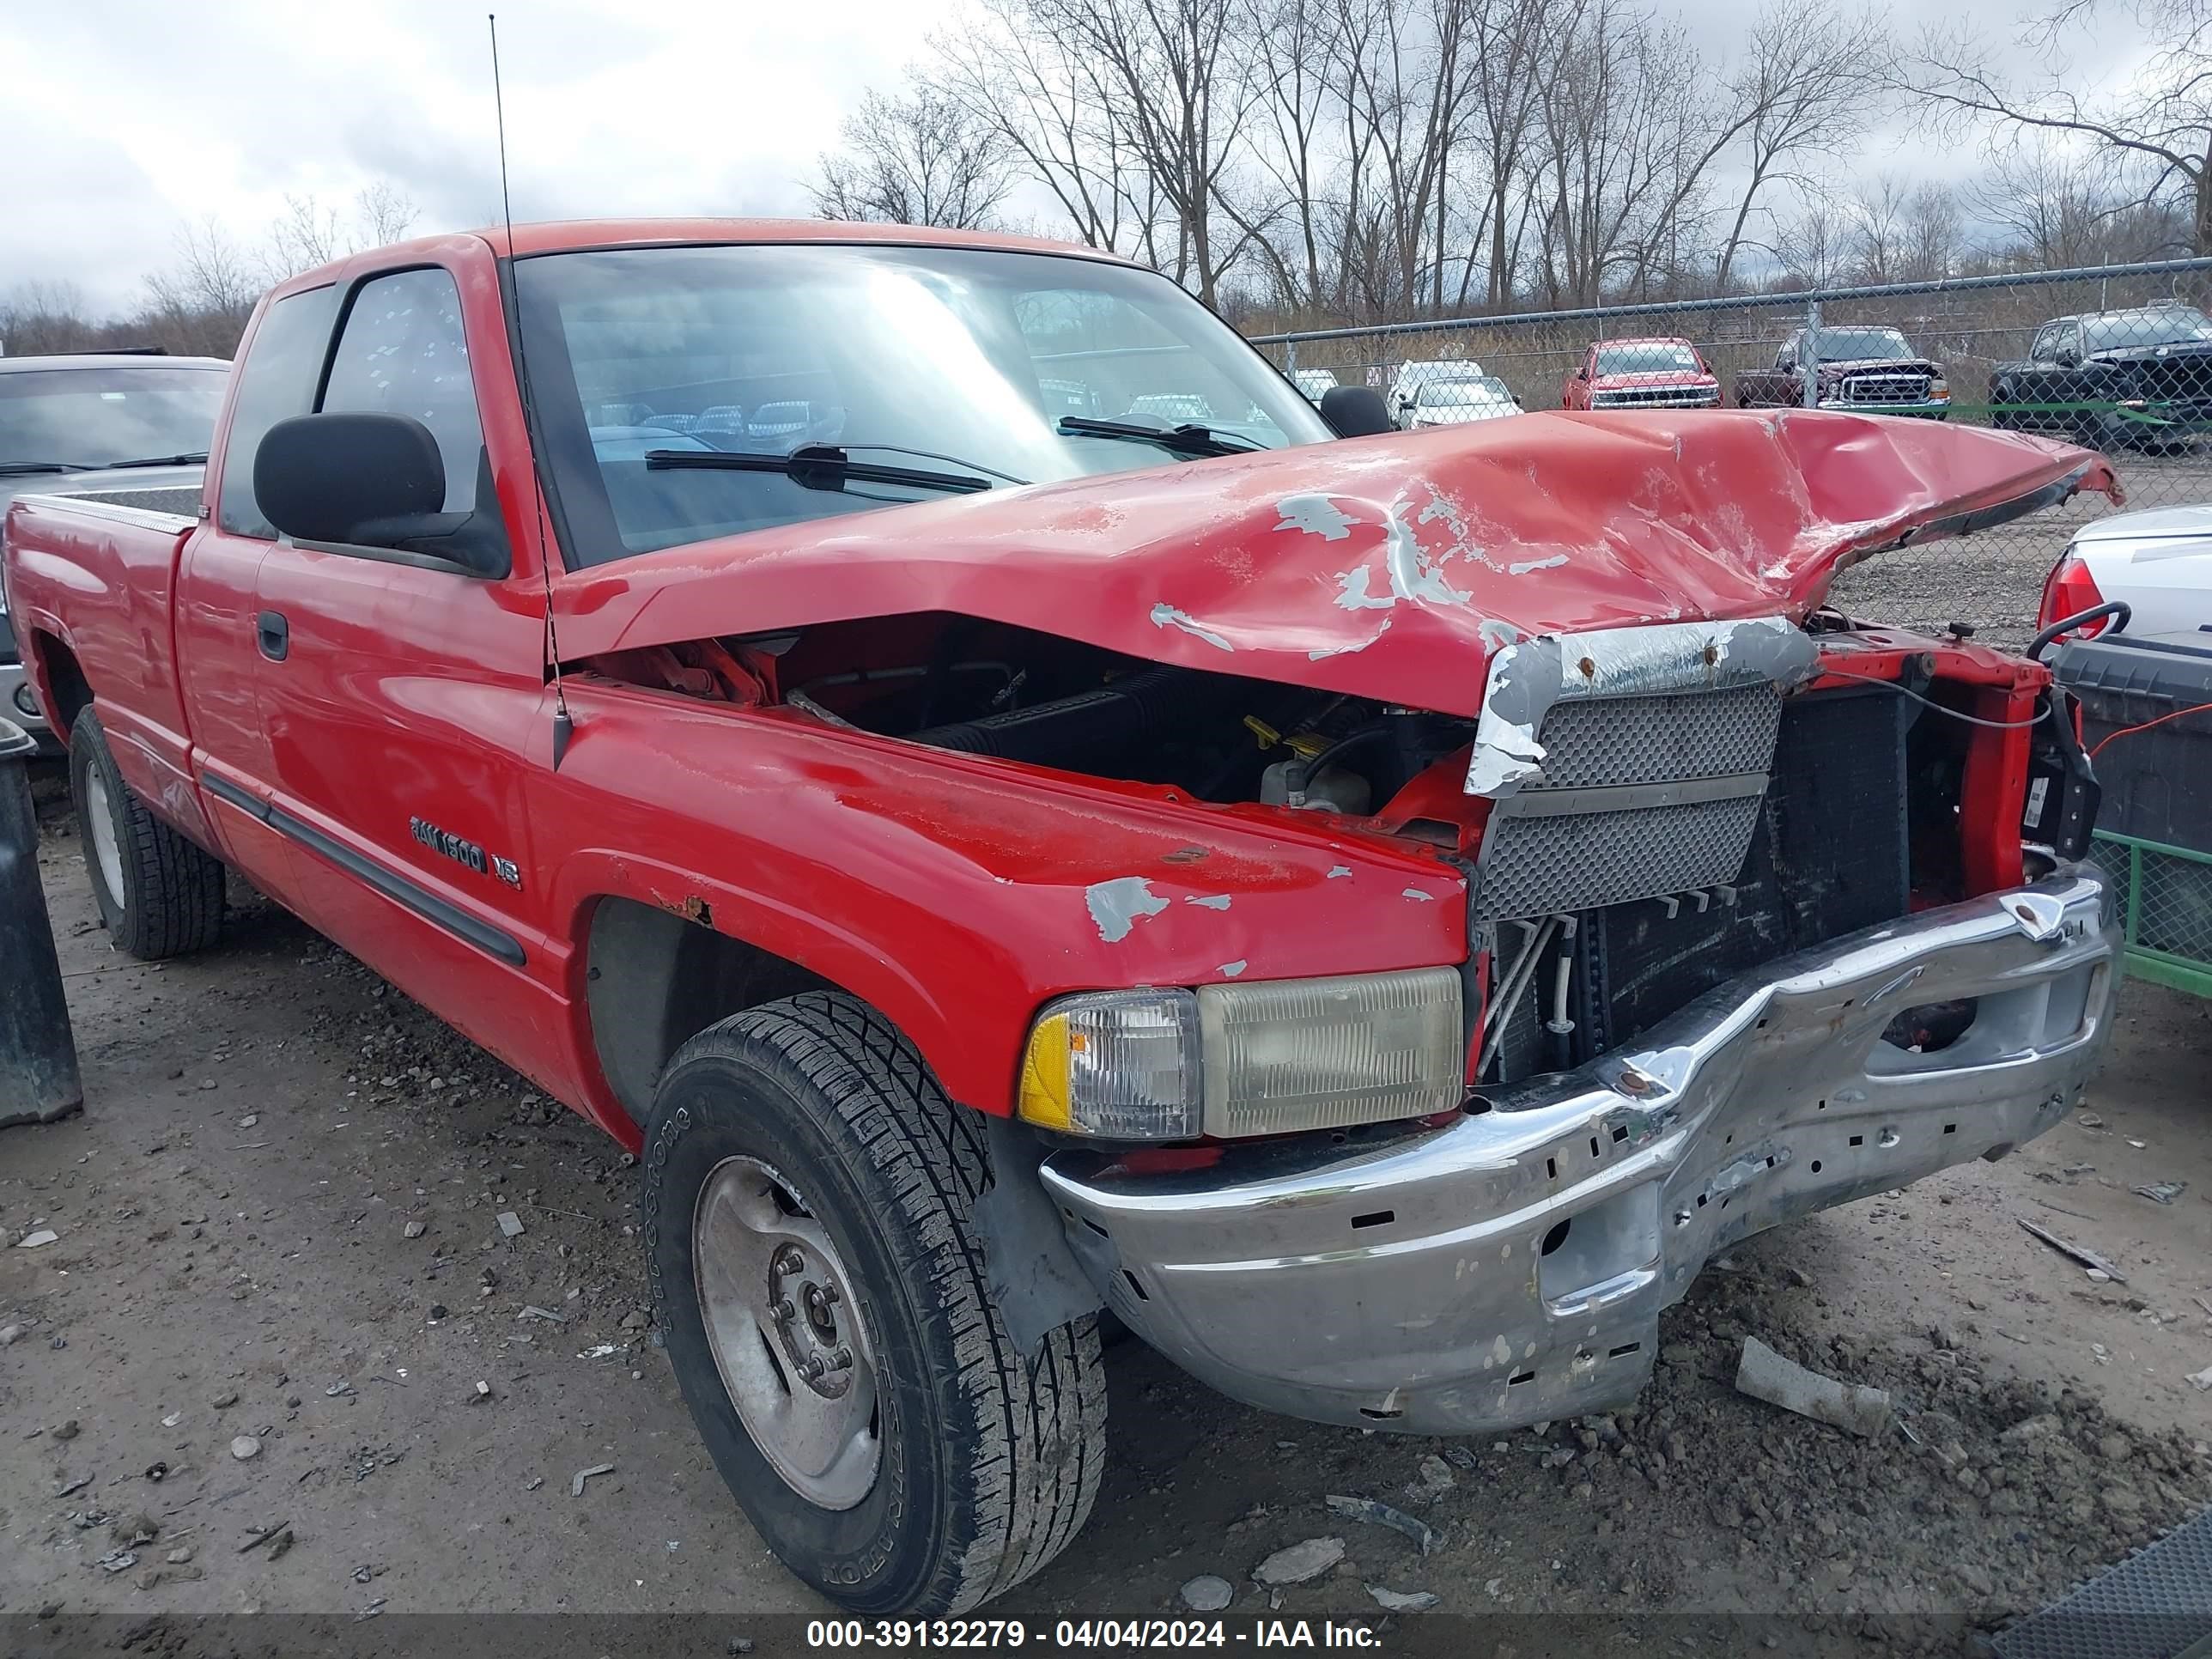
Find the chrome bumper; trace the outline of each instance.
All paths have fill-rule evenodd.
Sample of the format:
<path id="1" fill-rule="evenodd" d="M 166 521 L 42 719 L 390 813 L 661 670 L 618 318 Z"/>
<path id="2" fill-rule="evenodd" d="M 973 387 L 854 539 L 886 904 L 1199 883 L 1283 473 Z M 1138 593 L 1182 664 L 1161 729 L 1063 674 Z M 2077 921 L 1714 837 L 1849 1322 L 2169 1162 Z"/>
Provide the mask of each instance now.
<path id="1" fill-rule="evenodd" d="M 1577 1071 L 1490 1091 L 1490 1108 L 1431 1132 L 1306 1136 L 1230 1152 L 1211 1169 L 1133 1175 L 1102 1154 L 1062 1152 L 1040 1170 L 1079 1261 L 1115 1313 L 1153 1345 L 1220 1391 L 1265 1408 L 1323 1421 L 1433 1434 L 1486 1431 L 1603 1408 L 1634 1396 L 1653 1366 L 1659 1317 L 1717 1251 L 1781 1221 L 1881 1191 L 1976 1157 L 1994 1159 L 2055 1125 L 2078 1097 L 2106 1042 L 2120 945 L 2107 881 L 2087 866 L 2039 883 L 1863 932 L 1717 988 L 1623 1049 Z M 1915 1054 L 1882 1042 L 1883 1030 L 1909 1006 L 1978 998 L 1972 1026 L 1943 1051 Z"/>

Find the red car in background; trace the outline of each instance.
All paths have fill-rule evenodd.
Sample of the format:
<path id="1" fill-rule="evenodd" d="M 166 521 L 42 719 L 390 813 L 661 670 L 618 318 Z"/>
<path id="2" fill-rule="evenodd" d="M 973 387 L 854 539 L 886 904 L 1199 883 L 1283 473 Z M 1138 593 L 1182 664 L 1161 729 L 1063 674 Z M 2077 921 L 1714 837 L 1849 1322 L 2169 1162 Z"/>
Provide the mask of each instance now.
<path id="1" fill-rule="evenodd" d="M 1601 341 L 1588 347 L 1579 365 L 1563 382 L 1561 408 L 1571 410 L 1637 407 L 1699 408 L 1720 404 L 1719 382 L 1691 342 L 1673 337 Z"/>

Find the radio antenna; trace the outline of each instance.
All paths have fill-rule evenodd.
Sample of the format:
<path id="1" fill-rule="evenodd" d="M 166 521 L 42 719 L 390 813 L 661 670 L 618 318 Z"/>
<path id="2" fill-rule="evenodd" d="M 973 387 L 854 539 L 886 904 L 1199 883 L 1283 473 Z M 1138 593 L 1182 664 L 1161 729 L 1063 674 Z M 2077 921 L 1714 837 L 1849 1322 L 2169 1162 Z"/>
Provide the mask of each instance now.
<path id="1" fill-rule="evenodd" d="M 488 14 L 503 220 L 507 234 L 509 282 L 506 285 L 508 301 L 517 307 L 514 325 L 517 375 L 526 431 L 532 445 L 534 519 L 544 600 L 543 649 L 550 671 L 555 702 L 552 751 L 552 769 L 559 770 L 574 732 L 574 722 L 566 702 L 550 580 L 550 558 L 545 529 L 542 478 L 537 468 L 534 450 L 538 429 L 523 340 L 524 329 L 519 313 L 519 283 L 514 281 L 514 239 L 509 187 L 495 14 Z"/>

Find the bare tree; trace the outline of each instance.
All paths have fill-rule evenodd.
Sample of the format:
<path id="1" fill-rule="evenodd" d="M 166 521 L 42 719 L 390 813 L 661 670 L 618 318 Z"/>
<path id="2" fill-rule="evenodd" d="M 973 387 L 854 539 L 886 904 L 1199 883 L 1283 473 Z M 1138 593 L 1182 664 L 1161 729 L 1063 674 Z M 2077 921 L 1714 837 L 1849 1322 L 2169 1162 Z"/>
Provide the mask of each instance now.
<path id="1" fill-rule="evenodd" d="M 264 283 L 259 258 L 240 246 L 212 216 L 196 224 L 185 224 L 177 232 L 174 264 L 146 277 L 148 302 L 143 315 L 147 323 L 161 330 L 170 349 L 206 355 L 228 356 L 233 351 Z"/>
<path id="2" fill-rule="evenodd" d="M 1334 0 L 1239 0 L 1238 33 L 1245 45 L 1239 68 L 1254 92 L 1255 165 L 1280 195 L 1279 234 L 1291 243 L 1286 250 L 1264 236 L 1256 244 L 1285 301 L 1293 307 L 1325 304 L 1323 257 L 1330 240 L 1322 195 L 1328 159 L 1322 146 L 1331 94 L 1328 66 L 1336 55 L 1340 20 Z"/>
<path id="3" fill-rule="evenodd" d="M 1870 14 L 1846 18 L 1820 0 L 1773 0 L 1755 22 L 1728 86 L 1734 105 L 1729 138 L 1737 148 L 1741 171 L 1734 213 L 1716 264 L 1715 287 L 1725 294 L 1753 218 L 1777 186 L 1807 187 L 1808 163 L 1833 157 L 1867 124 L 1887 69 L 1886 34 L 1881 21 Z"/>
<path id="4" fill-rule="evenodd" d="M 378 181 L 357 191 L 349 214 L 312 193 L 284 196 L 285 210 L 271 224 L 258 258 L 264 276 L 270 283 L 366 250 L 403 240 L 416 214 L 413 202 L 387 181 Z"/>
<path id="5" fill-rule="evenodd" d="M 1849 270 L 1850 228 L 1847 217 L 1826 191 L 1808 191 L 1797 213 L 1780 224 L 1774 249 L 1785 279 L 1783 287 L 1819 290 L 1840 285 Z"/>
<path id="6" fill-rule="evenodd" d="M 2186 204 L 2188 253 L 2212 253 L 2212 39 L 2203 0 L 2148 0 L 2139 14 L 2168 30 L 2150 59 L 2124 87 L 2101 96 L 2067 83 L 2056 64 L 2040 81 L 2021 83 L 1996 69 L 1990 49 L 1962 28 L 1930 28 L 1893 70 L 1894 82 L 1936 116 L 1946 131 L 1978 132 L 2000 159 L 2039 135 L 2061 138 L 2098 162 L 2125 204 L 2148 205 L 2176 196 Z M 2030 33 L 2047 43 L 2100 10 L 2094 0 L 2077 0 L 2045 15 Z"/>
<path id="7" fill-rule="evenodd" d="M 388 181 L 380 180 L 363 187 L 356 197 L 356 222 L 364 246 L 374 247 L 392 244 L 405 238 L 416 219 L 417 210 L 414 201 Z"/>
<path id="8" fill-rule="evenodd" d="M 1247 221 L 1231 246 L 1216 246 L 1212 214 L 1224 200 L 1231 156 L 1250 106 L 1250 92 L 1241 76 L 1227 72 L 1237 62 L 1231 51 L 1241 9 L 1235 0 L 1031 0 L 1033 15 L 1041 26 L 1070 41 L 1095 65 L 1101 111 L 1171 215 L 1175 247 L 1171 272 L 1211 305 L 1223 274 L 1261 230 Z"/>
<path id="9" fill-rule="evenodd" d="M 17 356 L 91 349 L 103 343 L 101 325 L 91 320 L 82 290 L 76 284 L 63 281 L 33 281 L 18 285 L 0 299 L 0 350 Z"/>
<path id="10" fill-rule="evenodd" d="M 896 96 L 866 92 L 859 110 L 842 124 L 842 152 L 821 157 L 821 177 L 811 189 L 817 212 L 829 218 L 963 228 L 988 225 L 1012 188 L 1012 149 L 1003 133 L 952 93 L 910 70 L 907 88 Z"/>
<path id="11" fill-rule="evenodd" d="M 1135 160 L 1108 116 L 1097 67 L 1072 39 L 1050 30 L 1032 9 L 1032 0 L 977 0 L 955 23 L 932 37 L 933 76 L 940 86 L 997 133 L 1026 175 L 1042 183 L 1054 198 L 1077 236 L 1088 246 L 1127 252 L 1133 219 L 1151 226 L 1139 205 L 1148 191 Z"/>

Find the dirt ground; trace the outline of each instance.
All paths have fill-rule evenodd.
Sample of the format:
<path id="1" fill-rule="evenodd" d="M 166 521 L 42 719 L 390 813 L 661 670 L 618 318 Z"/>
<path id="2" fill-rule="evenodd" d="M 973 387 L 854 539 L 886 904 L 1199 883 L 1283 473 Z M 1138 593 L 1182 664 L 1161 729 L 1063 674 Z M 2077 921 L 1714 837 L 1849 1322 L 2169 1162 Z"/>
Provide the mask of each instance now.
<path id="1" fill-rule="evenodd" d="M 0 1134 L 0 1648 L 64 1652 L 94 1644 L 56 1635 L 82 1613 L 118 1613 L 117 1650 L 198 1654 L 192 1615 L 258 1610 L 337 1615 L 338 1630 L 399 1631 L 410 1613 L 712 1613 L 718 1654 L 827 1610 L 764 1553 L 698 1445 L 654 1337 L 634 1226 L 636 1174 L 617 1148 L 278 909 L 235 887 L 231 935 L 209 955 L 149 968 L 111 952 L 94 915 L 66 801 L 46 779 L 43 856 L 90 1101 L 81 1118 Z M 1561 1614 L 1606 1614 L 1626 1651 L 1957 1650 L 1972 1629 L 2046 1601 L 2212 1500 L 2212 1393 L 2186 1379 L 2212 1367 L 2212 1005 L 2130 986 L 2115 1050 L 2082 1115 L 2020 1152 L 1762 1236 L 1722 1260 L 1666 1322 L 1657 1378 L 1633 1411 L 1472 1443 L 1344 1431 L 1266 1416 L 1214 1396 L 1133 1342 L 1109 1352 L 1113 1455 L 1096 1518 L 1067 1556 L 991 1612 L 1029 1620 L 1178 1612 L 1186 1581 L 1214 1573 L 1237 1588 L 1231 1616 L 1363 1620 L 1397 1650 L 1520 1655 L 1607 1651 Z M 1746 1335 L 1838 1376 L 1894 1390 L 1901 1431 L 1864 1442 L 1739 1396 L 1729 1384 Z M 1342 1540 L 1343 1563 L 1271 1603 L 1251 1574 L 1273 1551 L 1314 1538 Z M 1329 1494 L 1380 1500 L 1433 1528 L 1435 1546 L 1330 1512 Z M 2125 1276 L 2106 1283 L 2029 1236 L 2024 1217 L 2100 1252 Z M 1384 1614 L 1367 1587 L 1437 1596 L 1438 1613 Z M 1776 1614 L 1771 1626 L 1697 1626 L 1684 1615 Z M 2182 1182 L 2167 1204 L 2133 1189 Z"/>

